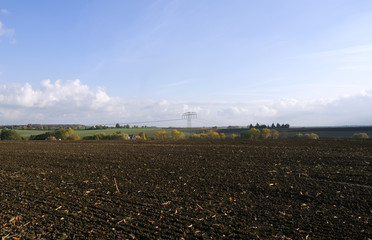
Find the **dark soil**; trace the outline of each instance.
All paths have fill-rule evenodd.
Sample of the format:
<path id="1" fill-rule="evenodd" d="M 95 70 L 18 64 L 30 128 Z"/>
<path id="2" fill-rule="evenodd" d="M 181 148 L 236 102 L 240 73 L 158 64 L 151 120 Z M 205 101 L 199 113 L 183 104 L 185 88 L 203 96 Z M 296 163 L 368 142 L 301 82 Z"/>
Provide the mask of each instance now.
<path id="1" fill-rule="evenodd" d="M 0 238 L 5 239 L 370 239 L 372 234 L 372 141 L 340 140 L 304 141 L 285 140 L 271 141 L 210 141 L 138 142 L 118 141 L 36 142 L 0 142 Z"/>

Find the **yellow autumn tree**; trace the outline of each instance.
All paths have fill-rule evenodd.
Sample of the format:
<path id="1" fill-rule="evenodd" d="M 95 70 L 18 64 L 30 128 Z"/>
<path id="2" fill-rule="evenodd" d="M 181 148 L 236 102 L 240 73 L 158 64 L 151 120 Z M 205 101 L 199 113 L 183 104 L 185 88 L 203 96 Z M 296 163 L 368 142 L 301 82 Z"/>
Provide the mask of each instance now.
<path id="1" fill-rule="evenodd" d="M 79 135 L 71 135 L 67 137 L 67 140 L 71 140 L 76 141 L 81 139 Z"/>
<path id="2" fill-rule="evenodd" d="M 219 133 L 212 131 L 208 133 L 209 137 L 212 139 L 219 139 L 220 137 Z"/>
<path id="3" fill-rule="evenodd" d="M 159 140 L 163 140 L 167 139 L 167 132 L 163 130 L 159 130 L 161 131 L 156 132 L 155 137 L 155 139 Z"/>
<path id="4" fill-rule="evenodd" d="M 219 135 L 220 139 L 224 140 L 225 138 L 226 140 L 226 135 L 224 133 L 220 133 Z"/>
<path id="5" fill-rule="evenodd" d="M 141 138 L 141 140 L 147 140 L 146 133 L 144 132 L 140 132 L 139 135 Z"/>
<path id="6" fill-rule="evenodd" d="M 182 132 L 177 131 L 179 130 L 173 129 L 171 135 L 172 133 L 172 139 L 175 140 L 184 139 L 185 137 L 184 133 Z"/>
<path id="7" fill-rule="evenodd" d="M 261 135 L 263 139 L 267 139 L 271 136 L 271 132 L 270 129 L 266 128 L 263 128 L 261 131 Z"/>
<path id="8" fill-rule="evenodd" d="M 241 138 L 244 139 L 258 139 L 261 133 L 259 129 L 253 128 L 252 128 L 247 131 L 243 132 L 240 133 Z"/>

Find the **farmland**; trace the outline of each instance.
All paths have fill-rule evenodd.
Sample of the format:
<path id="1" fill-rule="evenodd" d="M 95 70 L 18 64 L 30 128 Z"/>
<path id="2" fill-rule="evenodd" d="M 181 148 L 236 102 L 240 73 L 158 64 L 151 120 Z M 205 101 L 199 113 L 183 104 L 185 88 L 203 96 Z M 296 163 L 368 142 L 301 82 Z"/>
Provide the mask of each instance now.
<path id="1" fill-rule="evenodd" d="M 372 234 L 372 140 L 267 140 L 263 141 L 235 140 L 213 140 L 183 141 L 149 141 L 145 142 L 125 141 L 0 141 L 0 237 L 14 239 L 181 239 L 368 239 Z"/>
<path id="2" fill-rule="evenodd" d="M 108 134 L 112 134 L 118 132 L 126 133 L 129 134 L 133 134 L 137 135 L 141 132 L 146 132 L 147 136 L 152 137 L 154 136 L 157 131 L 162 130 L 162 128 L 159 128 L 153 127 L 151 128 L 110 128 L 106 129 L 86 130 L 85 129 L 79 130 L 74 130 L 74 135 L 78 135 L 82 138 L 86 136 L 92 136 L 96 134 L 101 134 L 103 133 Z M 40 130 L 17 130 L 18 133 L 22 136 L 26 138 L 30 137 L 32 135 L 38 135 L 44 133 L 48 131 Z M 169 134 L 172 130 L 168 130 Z"/>

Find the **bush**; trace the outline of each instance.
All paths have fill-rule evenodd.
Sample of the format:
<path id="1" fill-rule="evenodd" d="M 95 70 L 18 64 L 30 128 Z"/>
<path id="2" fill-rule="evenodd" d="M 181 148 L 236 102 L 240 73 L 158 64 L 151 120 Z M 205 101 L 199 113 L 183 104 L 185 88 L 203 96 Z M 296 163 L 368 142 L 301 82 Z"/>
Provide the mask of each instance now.
<path id="1" fill-rule="evenodd" d="M 62 128 L 60 128 L 54 132 L 54 136 L 58 139 L 65 140 L 69 138 L 69 137 L 73 135 L 71 134 L 75 131 L 74 130 L 70 128 L 66 129 Z"/>
<path id="2" fill-rule="evenodd" d="M 303 138 L 303 134 L 302 133 L 299 133 L 295 134 L 296 135 L 292 138 L 301 139 Z"/>
<path id="3" fill-rule="evenodd" d="M 212 139 L 220 139 L 220 135 L 216 132 L 212 131 L 208 133 L 208 137 Z"/>
<path id="4" fill-rule="evenodd" d="M 192 139 L 207 139 L 208 137 L 209 136 L 205 133 L 201 133 L 197 134 L 193 134 L 192 136 Z"/>
<path id="5" fill-rule="evenodd" d="M 317 134 L 313 133 L 308 133 L 304 134 L 300 133 L 298 133 L 292 138 L 299 139 L 310 139 L 315 140 L 319 139 L 319 136 Z"/>
<path id="6" fill-rule="evenodd" d="M 224 140 L 225 138 L 226 140 L 226 135 L 224 133 L 220 133 L 219 135 L 220 139 Z"/>
<path id="7" fill-rule="evenodd" d="M 121 133 L 111 134 L 99 133 L 101 134 L 96 134 L 92 136 L 87 136 L 83 137 L 83 140 L 129 140 L 129 135 L 125 133 Z"/>
<path id="8" fill-rule="evenodd" d="M 155 139 L 160 140 L 165 140 L 169 137 L 167 137 L 167 132 L 163 130 L 156 132 L 155 137 Z"/>
<path id="9" fill-rule="evenodd" d="M 2 129 L 1 133 L 0 137 L 1 135 L 1 140 L 22 140 L 22 139 L 21 135 L 14 130 L 9 130 L 5 128 L 3 129 Z"/>
<path id="10" fill-rule="evenodd" d="M 274 139 L 278 139 L 280 135 L 279 132 L 280 131 L 274 130 L 276 129 L 271 129 L 271 138 Z"/>
<path id="11" fill-rule="evenodd" d="M 238 136 L 238 135 L 233 133 L 233 134 L 230 135 L 231 140 L 232 139 L 236 139 Z"/>
<path id="12" fill-rule="evenodd" d="M 246 139 L 258 139 L 260 135 L 261 131 L 255 128 L 251 128 L 250 130 L 243 132 L 241 132 L 241 138 Z"/>
<path id="13" fill-rule="evenodd" d="M 80 136 L 78 135 L 70 135 L 72 136 L 68 136 L 67 139 L 67 140 L 71 140 L 75 141 L 80 140 Z"/>
<path id="14" fill-rule="evenodd" d="M 45 133 L 37 135 L 31 135 L 29 139 L 30 140 L 45 140 L 49 139 L 48 140 L 53 137 L 56 138 L 54 133 L 52 132 L 45 132 Z"/>
<path id="15" fill-rule="evenodd" d="M 174 140 L 185 139 L 185 136 L 183 132 L 179 132 L 179 131 L 175 129 L 171 131 L 173 132 L 171 133 L 173 141 Z"/>
<path id="16" fill-rule="evenodd" d="M 369 139 L 369 137 L 367 133 L 354 133 L 352 137 L 352 138 L 361 139 Z"/>
<path id="17" fill-rule="evenodd" d="M 309 133 L 311 134 L 306 134 L 304 135 L 304 139 L 309 139 L 318 140 L 319 138 L 319 136 L 318 135 L 314 133 Z"/>

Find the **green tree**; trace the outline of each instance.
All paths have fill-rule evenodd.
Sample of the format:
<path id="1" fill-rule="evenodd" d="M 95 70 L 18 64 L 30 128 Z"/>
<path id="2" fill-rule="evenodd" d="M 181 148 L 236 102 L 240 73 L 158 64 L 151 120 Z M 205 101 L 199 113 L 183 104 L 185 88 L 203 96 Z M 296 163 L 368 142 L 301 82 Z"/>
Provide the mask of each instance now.
<path id="1" fill-rule="evenodd" d="M 70 128 L 66 129 L 62 128 L 57 129 L 59 130 L 55 130 L 54 134 L 57 139 L 65 140 L 69 137 L 71 136 L 74 131 L 74 130 Z"/>
<path id="2" fill-rule="evenodd" d="M 260 135 L 260 130 L 255 128 L 252 128 L 247 131 L 241 133 L 241 138 L 246 139 L 258 139 Z"/>
<path id="3" fill-rule="evenodd" d="M 115 128 L 121 128 L 120 124 L 118 123 L 116 123 Z"/>
<path id="4" fill-rule="evenodd" d="M 278 139 L 280 134 L 278 133 L 280 132 L 274 129 L 271 129 L 271 135 L 272 139 Z"/>
<path id="5" fill-rule="evenodd" d="M 0 137 L 1 135 L 1 140 L 22 140 L 22 139 L 21 135 L 14 130 L 8 130 L 7 128 L 3 128 L 5 129 L 2 129 L 1 133 Z"/>

